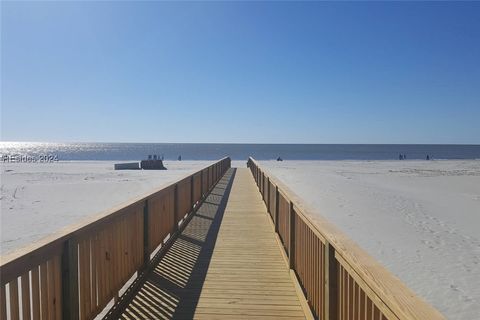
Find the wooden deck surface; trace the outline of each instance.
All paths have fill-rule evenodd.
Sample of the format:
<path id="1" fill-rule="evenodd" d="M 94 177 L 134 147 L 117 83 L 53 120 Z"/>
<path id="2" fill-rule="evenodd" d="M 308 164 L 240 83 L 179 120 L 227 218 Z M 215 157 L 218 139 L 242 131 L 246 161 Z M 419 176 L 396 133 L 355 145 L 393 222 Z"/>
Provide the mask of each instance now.
<path id="1" fill-rule="evenodd" d="M 121 314 L 121 319 L 247 319 L 304 319 L 305 315 L 287 266 L 283 257 L 267 212 L 249 169 L 230 169 L 200 207 L 184 230 L 155 268 L 147 277 L 145 281 Z"/>

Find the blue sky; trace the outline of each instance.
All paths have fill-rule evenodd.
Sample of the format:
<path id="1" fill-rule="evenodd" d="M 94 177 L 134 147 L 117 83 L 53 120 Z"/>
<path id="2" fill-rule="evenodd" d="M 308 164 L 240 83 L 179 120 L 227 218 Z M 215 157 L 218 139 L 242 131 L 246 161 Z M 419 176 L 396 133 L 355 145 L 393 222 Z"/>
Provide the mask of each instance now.
<path id="1" fill-rule="evenodd" d="M 329 143 L 480 143 L 480 3 L 416 2 L 319 3 L 265 2 L 246 3 L 96 2 L 2 2 L 1 7 L 1 140 L 9 141 L 198 142 Z"/>

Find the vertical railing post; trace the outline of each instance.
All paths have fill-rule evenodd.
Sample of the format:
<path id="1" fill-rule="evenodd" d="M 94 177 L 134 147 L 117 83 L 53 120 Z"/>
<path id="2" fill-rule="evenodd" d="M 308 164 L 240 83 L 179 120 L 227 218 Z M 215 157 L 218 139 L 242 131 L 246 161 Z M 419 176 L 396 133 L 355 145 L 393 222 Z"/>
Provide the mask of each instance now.
<path id="1" fill-rule="evenodd" d="M 258 177 L 257 186 L 260 191 L 261 189 L 261 172 L 259 168 L 258 173 Z"/>
<path id="2" fill-rule="evenodd" d="M 268 188 L 267 185 L 268 179 L 264 174 L 264 183 L 263 190 L 265 202 L 267 201 L 266 196 L 266 192 Z"/>
<path id="3" fill-rule="evenodd" d="M 178 184 L 175 184 L 174 189 L 174 231 L 175 233 L 178 229 L 178 218 L 179 212 L 178 188 Z"/>
<path id="4" fill-rule="evenodd" d="M 266 183 L 265 185 L 266 178 L 264 172 L 263 174 L 263 182 L 262 193 L 264 201 L 264 202 L 266 201 L 265 199 L 265 195 Z"/>
<path id="5" fill-rule="evenodd" d="M 149 203 L 148 199 L 146 199 L 144 204 L 143 213 L 143 227 L 144 231 L 143 244 L 143 251 L 144 249 L 143 256 L 143 268 L 144 268 L 148 265 L 150 261 L 149 242 L 149 213 L 148 215 L 149 207 Z"/>
<path id="6" fill-rule="evenodd" d="M 261 186 L 260 191 L 262 195 L 262 200 L 264 200 L 264 175 L 262 171 L 261 180 Z"/>
<path id="7" fill-rule="evenodd" d="M 261 194 L 261 183 L 262 185 L 261 180 L 262 180 L 261 171 L 259 173 L 259 179 L 258 188 Z"/>
<path id="8" fill-rule="evenodd" d="M 270 179 L 271 178 L 267 177 L 267 196 L 266 198 L 267 210 L 270 214 L 273 220 L 273 214 L 270 209 Z"/>
<path id="9" fill-rule="evenodd" d="M 206 192 L 207 194 L 210 189 L 210 167 L 208 167 L 207 170 L 207 188 Z"/>
<path id="10" fill-rule="evenodd" d="M 191 187 L 190 189 L 191 205 L 191 209 L 193 212 L 193 208 L 195 204 L 194 195 L 194 175 L 192 175 L 190 179 L 190 183 Z"/>
<path id="11" fill-rule="evenodd" d="M 66 240 L 63 247 L 61 263 L 62 265 L 62 319 L 75 320 L 79 320 L 79 303 L 78 280 L 78 245 L 73 237 L 67 240 Z"/>
<path id="12" fill-rule="evenodd" d="M 262 195 L 262 200 L 264 200 L 263 185 L 264 187 L 264 178 L 263 171 L 261 175 L 261 180 L 260 191 Z"/>
<path id="13" fill-rule="evenodd" d="M 201 173 L 200 178 L 201 183 L 200 181 L 200 198 L 203 199 L 204 192 L 203 189 L 203 177 L 204 173 L 202 169 Z"/>
<path id="14" fill-rule="evenodd" d="M 325 285 L 324 290 L 325 288 L 325 309 L 324 307 L 325 312 L 324 319 L 331 320 L 336 320 L 338 317 L 338 281 L 337 283 L 338 272 L 337 263 L 335 257 L 335 249 L 328 241 L 325 245 L 325 278 Z"/>
<path id="15" fill-rule="evenodd" d="M 295 212 L 293 206 L 293 204 L 290 200 L 289 205 L 288 215 L 289 223 L 289 241 L 288 245 L 289 251 L 288 249 L 289 266 L 290 270 L 295 268 L 295 262 L 294 264 L 295 256 Z"/>
<path id="16" fill-rule="evenodd" d="M 274 218 L 275 216 L 274 222 L 275 228 L 275 232 L 278 233 L 278 227 L 279 209 L 279 195 L 278 186 L 275 186 L 275 211 Z"/>

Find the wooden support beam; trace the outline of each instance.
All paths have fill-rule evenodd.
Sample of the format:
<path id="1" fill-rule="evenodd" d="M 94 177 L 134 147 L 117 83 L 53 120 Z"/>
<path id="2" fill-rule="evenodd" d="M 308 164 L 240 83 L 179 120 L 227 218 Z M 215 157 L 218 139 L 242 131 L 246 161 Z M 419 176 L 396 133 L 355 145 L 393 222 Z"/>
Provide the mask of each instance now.
<path id="1" fill-rule="evenodd" d="M 338 317 L 338 285 L 337 281 L 338 273 L 337 263 L 335 257 L 335 249 L 331 244 L 327 242 L 325 246 L 325 285 L 325 312 L 324 319 L 331 320 L 336 320 Z"/>
<path id="2" fill-rule="evenodd" d="M 278 186 L 275 186 L 275 212 L 274 217 L 275 232 L 278 233 L 278 228 L 279 210 L 279 195 Z"/>
<path id="3" fill-rule="evenodd" d="M 270 208 L 270 181 L 268 177 L 267 179 L 267 193 L 266 200 L 267 212 L 268 212 L 273 216 L 271 211 Z"/>
<path id="4" fill-rule="evenodd" d="M 200 171 L 200 198 L 202 200 L 204 195 L 203 184 L 203 171 L 204 170 Z"/>
<path id="5" fill-rule="evenodd" d="M 195 205 L 194 194 L 194 176 L 193 174 L 190 178 L 190 201 L 191 203 L 190 208 L 191 210 L 189 211 L 193 211 L 194 203 Z"/>
<path id="6" fill-rule="evenodd" d="M 78 244 L 75 238 L 71 238 L 64 242 L 61 261 L 62 271 L 62 319 L 69 320 L 79 320 L 79 301 L 78 296 L 79 292 L 78 281 Z"/>
<path id="7" fill-rule="evenodd" d="M 293 208 L 293 204 L 290 200 L 289 205 L 289 238 L 288 249 L 289 265 L 290 269 L 295 269 L 295 262 L 294 264 L 295 256 L 295 212 Z"/>
<path id="8" fill-rule="evenodd" d="M 144 234 L 143 241 L 143 251 L 144 249 L 143 258 L 143 268 L 145 268 L 148 264 L 150 262 L 149 241 L 149 203 L 148 199 L 146 199 L 144 204 L 143 213 L 143 229 L 144 231 L 143 236 Z"/>
<path id="9" fill-rule="evenodd" d="M 178 222 L 179 208 L 178 189 L 178 184 L 175 184 L 174 189 L 174 208 L 173 212 L 174 216 L 174 231 L 175 233 L 178 229 L 178 225 L 179 221 Z"/>

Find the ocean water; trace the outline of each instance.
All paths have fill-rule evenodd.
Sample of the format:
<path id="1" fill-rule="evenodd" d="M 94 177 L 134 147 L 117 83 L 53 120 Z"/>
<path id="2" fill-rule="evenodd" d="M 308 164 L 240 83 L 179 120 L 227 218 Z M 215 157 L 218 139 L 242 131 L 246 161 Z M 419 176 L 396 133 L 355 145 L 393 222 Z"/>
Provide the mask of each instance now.
<path id="1" fill-rule="evenodd" d="M 155 154 L 167 160 L 174 160 L 180 156 L 185 160 L 213 160 L 228 156 L 235 160 L 246 160 L 250 155 L 259 160 L 275 159 L 279 157 L 285 160 L 389 160 L 398 159 L 399 154 L 405 154 L 407 159 L 425 159 L 427 154 L 434 159 L 480 159 L 480 145 L 385 145 L 373 144 L 369 145 L 351 144 L 199 144 L 177 143 L 51 143 L 29 142 L 0 142 L 0 154 L 4 160 L 6 156 L 36 157 L 43 156 L 53 156 L 60 161 L 83 160 L 139 160 L 144 159 L 149 155 Z"/>

